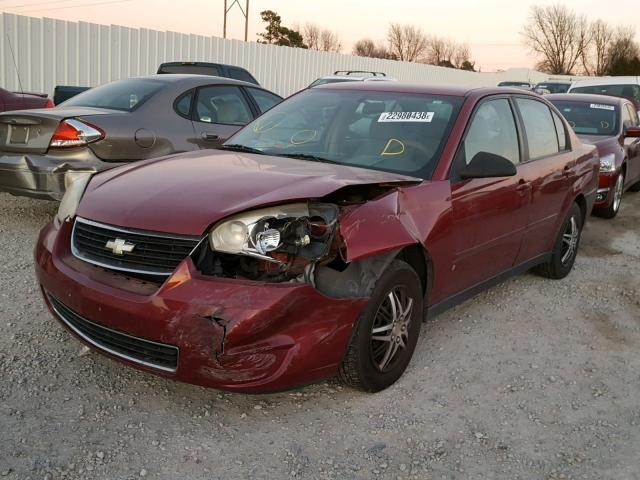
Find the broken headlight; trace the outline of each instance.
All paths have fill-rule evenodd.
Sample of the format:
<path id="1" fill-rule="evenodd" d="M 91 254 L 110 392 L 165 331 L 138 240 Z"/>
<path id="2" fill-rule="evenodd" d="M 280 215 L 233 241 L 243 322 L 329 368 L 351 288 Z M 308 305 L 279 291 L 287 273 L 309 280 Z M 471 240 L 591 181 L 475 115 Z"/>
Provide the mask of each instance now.
<path id="1" fill-rule="evenodd" d="M 319 260 L 329 253 L 337 221 L 338 209 L 335 205 L 315 203 L 295 203 L 285 205 L 265 208 L 235 215 L 216 225 L 210 233 L 209 239 L 211 248 L 216 252 L 241 255 L 279 264 L 285 264 L 298 257 L 311 261 Z"/>

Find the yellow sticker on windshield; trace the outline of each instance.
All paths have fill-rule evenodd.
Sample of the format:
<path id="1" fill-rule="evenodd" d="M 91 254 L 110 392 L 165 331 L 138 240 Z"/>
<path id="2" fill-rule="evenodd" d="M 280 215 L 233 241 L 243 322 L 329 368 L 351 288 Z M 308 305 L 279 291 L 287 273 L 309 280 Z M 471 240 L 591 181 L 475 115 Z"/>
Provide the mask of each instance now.
<path id="1" fill-rule="evenodd" d="M 287 115 L 286 113 L 283 112 L 269 115 L 268 114 L 267 118 L 262 118 L 257 120 L 254 125 L 252 130 L 256 133 L 263 133 L 271 130 L 277 127 L 283 122 Z"/>
<path id="2" fill-rule="evenodd" d="M 602 129 L 607 129 L 611 126 L 610 125 L 609 123 L 605 121 L 601 121 L 600 124 Z"/>
<path id="3" fill-rule="evenodd" d="M 312 130 L 306 129 L 308 130 L 301 130 L 296 132 L 292 135 L 290 139 L 290 143 L 294 145 L 300 145 L 308 143 L 316 139 L 317 134 L 317 130 Z"/>
<path id="4" fill-rule="evenodd" d="M 404 143 L 397 139 L 392 138 L 388 140 L 386 145 L 380 154 L 382 156 L 387 156 L 402 155 L 405 151 L 405 147 Z"/>

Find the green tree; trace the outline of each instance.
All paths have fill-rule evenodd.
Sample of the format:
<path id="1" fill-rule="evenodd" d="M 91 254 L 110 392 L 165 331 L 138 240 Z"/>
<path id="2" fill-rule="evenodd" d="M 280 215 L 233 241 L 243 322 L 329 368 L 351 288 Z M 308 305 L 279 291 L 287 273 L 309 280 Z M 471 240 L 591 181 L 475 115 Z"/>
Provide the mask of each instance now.
<path id="1" fill-rule="evenodd" d="M 302 35 L 297 31 L 283 26 L 281 17 L 275 12 L 271 10 L 266 10 L 261 12 L 261 18 L 266 23 L 265 32 L 258 35 L 263 39 L 258 41 L 259 43 L 272 44 L 281 46 L 285 46 L 301 48 L 308 48 L 304 43 Z"/>

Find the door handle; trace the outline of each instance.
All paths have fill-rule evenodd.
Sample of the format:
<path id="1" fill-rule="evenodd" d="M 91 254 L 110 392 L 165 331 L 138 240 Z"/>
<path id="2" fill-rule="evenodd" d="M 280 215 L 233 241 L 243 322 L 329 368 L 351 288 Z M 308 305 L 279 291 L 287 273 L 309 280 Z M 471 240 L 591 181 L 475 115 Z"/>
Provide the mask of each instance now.
<path id="1" fill-rule="evenodd" d="M 525 181 L 524 179 L 520 179 L 516 187 L 516 191 L 521 191 L 528 190 L 530 187 L 530 182 Z"/>
<path id="2" fill-rule="evenodd" d="M 216 141 L 220 140 L 220 139 L 219 135 L 204 132 L 201 134 L 201 138 L 206 141 Z"/>

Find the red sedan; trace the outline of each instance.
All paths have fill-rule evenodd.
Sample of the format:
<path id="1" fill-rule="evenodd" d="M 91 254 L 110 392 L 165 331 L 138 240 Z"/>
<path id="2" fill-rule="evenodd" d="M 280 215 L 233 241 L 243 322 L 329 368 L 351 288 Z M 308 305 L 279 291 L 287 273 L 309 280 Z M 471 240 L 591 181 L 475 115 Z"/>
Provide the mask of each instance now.
<path id="1" fill-rule="evenodd" d="M 566 118 L 582 142 L 595 145 L 599 151 L 600 163 L 599 188 L 593 213 L 604 218 L 612 218 L 616 216 L 621 205 L 623 192 L 628 191 L 640 192 L 640 121 L 634 104 L 627 99 L 602 95 L 572 94 L 547 95 L 546 99 L 553 103 Z"/>
<path id="2" fill-rule="evenodd" d="M 48 108 L 52 108 L 54 105 L 51 99 L 48 99 L 46 94 L 23 93 L 17 92 L 12 92 L 2 88 L 0 88 L 0 112 L 18 110 Z"/>
<path id="3" fill-rule="evenodd" d="M 443 88 L 380 82 L 335 84 L 309 89 L 285 100 L 236 134 L 218 151 L 187 153 L 117 168 L 72 182 L 53 221 L 42 230 L 35 251 L 37 274 L 46 302 L 57 319 L 88 346 L 131 366 L 195 384 L 236 391 L 260 392 L 284 389 L 337 375 L 347 384 L 372 392 L 388 387 L 402 375 L 412 357 L 423 318 L 434 315 L 513 274 L 533 268 L 548 278 L 562 279 L 572 269 L 584 222 L 595 201 L 599 163 L 595 147 L 583 145 L 554 107 L 539 96 L 518 90 Z"/>

